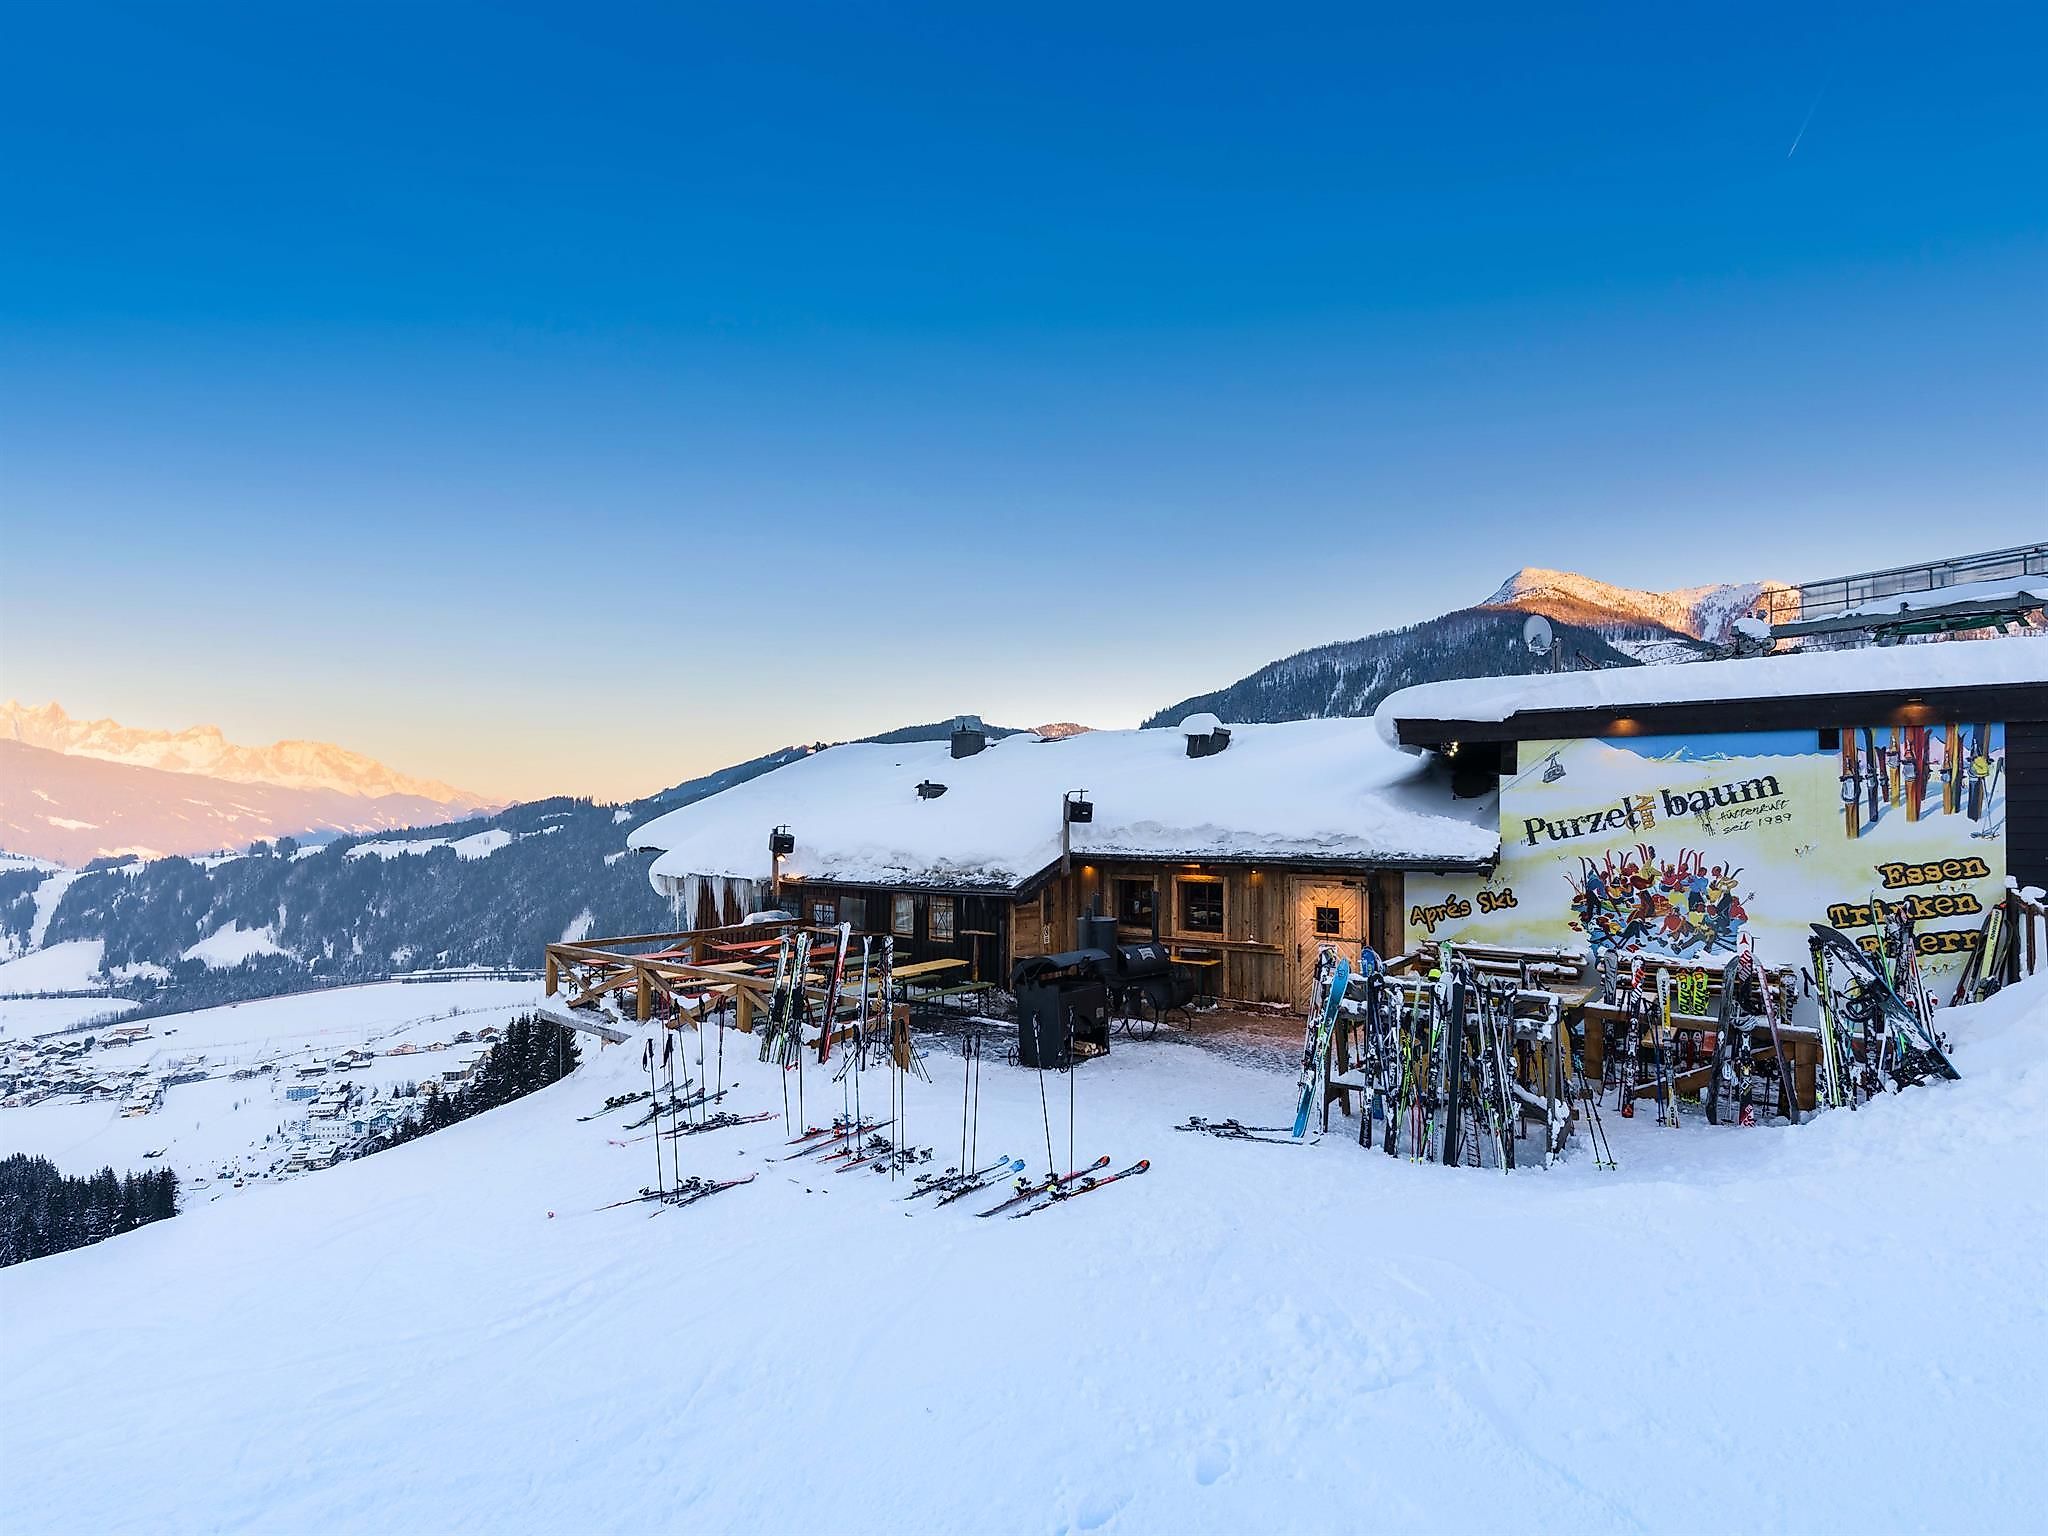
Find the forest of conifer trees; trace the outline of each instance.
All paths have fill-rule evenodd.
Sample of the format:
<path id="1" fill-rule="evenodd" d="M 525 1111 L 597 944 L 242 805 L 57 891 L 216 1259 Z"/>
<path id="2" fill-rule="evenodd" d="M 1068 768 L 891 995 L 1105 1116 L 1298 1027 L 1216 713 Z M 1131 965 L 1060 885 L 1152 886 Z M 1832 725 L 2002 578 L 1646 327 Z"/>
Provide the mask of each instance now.
<path id="1" fill-rule="evenodd" d="M 87 1177 L 65 1176 L 47 1158 L 17 1153 L 0 1159 L 0 1268 L 91 1244 L 177 1214 L 179 1180 L 169 1168 L 119 1176 L 108 1166 Z"/>

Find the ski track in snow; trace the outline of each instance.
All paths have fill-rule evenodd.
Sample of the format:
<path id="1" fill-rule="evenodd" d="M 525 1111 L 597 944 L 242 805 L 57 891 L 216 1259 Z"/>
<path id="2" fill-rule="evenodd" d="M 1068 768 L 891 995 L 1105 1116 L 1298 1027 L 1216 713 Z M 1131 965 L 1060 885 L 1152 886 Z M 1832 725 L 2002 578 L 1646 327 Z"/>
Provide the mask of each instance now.
<path id="1" fill-rule="evenodd" d="M 2048 1360 L 2048 1207 L 2035 1142 L 2048 1102 L 2048 981 L 1951 1017 L 1965 1079 L 1790 1128 L 1670 1128 L 1605 1114 L 1623 1170 L 1600 1174 L 1583 1150 L 1551 1171 L 1443 1170 L 1359 1149 L 1346 1122 L 1304 1148 L 1173 1133 L 1186 1115 L 1277 1119 L 1291 1097 L 1292 1075 L 1172 1042 L 1125 1043 L 1078 1074 L 1077 1158 L 1152 1159 L 1152 1172 L 1023 1222 L 973 1219 L 997 1192 L 941 1209 L 900 1201 L 905 1182 L 784 1161 L 781 1119 L 682 1142 L 682 1171 L 757 1180 L 684 1210 L 593 1209 L 649 1180 L 650 1145 L 611 1147 L 612 1122 L 574 1118 L 639 1083 L 637 1044 L 596 1052 L 573 1078 L 517 1104 L 376 1158 L 225 1200 L 111 1242 L 0 1273 L 0 1445 L 7 1446 L 9 1531 L 742 1529 L 746 1530 L 1130 1532 L 1520 1528 L 1574 1530 L 2030 1528 L 2047 1493 L 2037 1383 Z M 991 1062 L 983 1071 L 979 1154 L 1045 1159 L 1036 1075 Z M 911 1129 L 945 1167 L 959 1155 L 959 1058 L 935 1051 L 910 1104 Z M 727 1041 L 728 1110 L 779 1106 L 781 1083 L 740 1036 Z M 1067 1080 L 1048 1074 L 1055 1146 L 1065 1158 Z M 841 1107 L 813 1063 L 805 1093 L 814 1122 Z M 863 1103 L 887 1102 L 887 1074 L 870 1075 Z"/>

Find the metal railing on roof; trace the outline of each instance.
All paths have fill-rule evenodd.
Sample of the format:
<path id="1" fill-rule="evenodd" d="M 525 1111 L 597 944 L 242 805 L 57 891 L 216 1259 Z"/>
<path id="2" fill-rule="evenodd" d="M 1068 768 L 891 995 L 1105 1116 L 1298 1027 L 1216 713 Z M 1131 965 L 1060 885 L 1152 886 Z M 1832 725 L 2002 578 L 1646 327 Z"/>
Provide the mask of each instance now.
<path id="1" fill-rule="evenodd" d="M 2048 574 L 2048 543 L 2033 544 L 1822 580 L 1770 592 L 1768 618 L 1772 626 L 1837 618 L 1883 598 L 1977 583 Z"/>

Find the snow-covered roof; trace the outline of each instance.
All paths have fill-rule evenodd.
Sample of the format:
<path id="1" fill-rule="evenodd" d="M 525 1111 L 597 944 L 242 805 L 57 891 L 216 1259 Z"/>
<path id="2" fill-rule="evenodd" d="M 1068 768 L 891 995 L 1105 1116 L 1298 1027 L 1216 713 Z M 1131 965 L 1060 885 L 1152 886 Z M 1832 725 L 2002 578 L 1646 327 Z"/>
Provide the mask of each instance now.
<path id="1" fill-rule="evenodd" d="M 1076 856 L 1341 862 L 1365 865 L 1480 866 L 1497 853 L 1496 806 L 1491 798 L 1454 801 L 1441 774 L 1382 744 L 1367 720 L 1328 720 L 1236 727 L 1227 750 L 1191 759 L 1179 728 L 1091 732 L 1052 741 L 1025 734 L 996 741 L 978 754 L 954 760 L 946 743 L 854 744 L 830 748 L 647 823 L 629 836 L 633 848 L 662 850 L 649 872 L 658 890 L 694 877 L 765 880 L 770 873 L 769 832 L 786 823 L 796 840 L 784 874 L 845 883 L 1014 888 L 1059 858 L 1063 796 L 1085 790 L 1094 818 L 1071 829 Z M 944 795 L 921 800 L 915 787 L 925 779 L 947 786 Z"/>
<path id="2" fill-rule="evenodd" d="M 1805 652 L 1741 659 L 1536 675 L 1448 680 L 1401 689 L 1382 702 L 1373 718 L 1384 743 L 1397 743 L 1399 720 L 1505 722 L 1517 713 L 1574 710 L 1621 710 L 1658 705 L 1883 692 L 1907 694 L 1975 687 L 2048 684 L 2048 636 L 2023 636 Z"/>
<path id="3" fill-rule="evenodd" d="M 2048 605 L 2048 576 L 2035 575 L 1952 585 L 1868 598 L 1857 602 L 1843 610 L 1843 616 L 1872 617 L 1907 615 L 1917 612 L 1959 606 L 2014 607 Z"/>

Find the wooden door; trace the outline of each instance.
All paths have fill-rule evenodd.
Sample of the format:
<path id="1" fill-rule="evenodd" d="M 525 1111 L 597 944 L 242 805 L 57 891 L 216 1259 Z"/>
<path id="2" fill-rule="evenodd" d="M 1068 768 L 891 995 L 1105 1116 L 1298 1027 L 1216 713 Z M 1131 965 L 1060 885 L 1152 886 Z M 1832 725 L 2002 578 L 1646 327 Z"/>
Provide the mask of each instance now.
<path id="1" fill-rule="evenodd" d="M 1305 1011 L 1312 1002 L 1314 968 L 1320 945 L 1330 944 L 1355 966 L 1369 931 L 1370 908 L 1363 882 L 1324 881 L 1299 878 L 1294 885 L 1291 968 L 1293 1003 Z"/>

